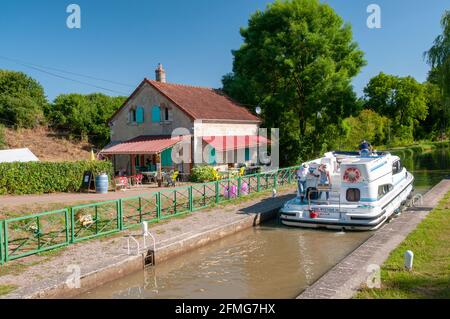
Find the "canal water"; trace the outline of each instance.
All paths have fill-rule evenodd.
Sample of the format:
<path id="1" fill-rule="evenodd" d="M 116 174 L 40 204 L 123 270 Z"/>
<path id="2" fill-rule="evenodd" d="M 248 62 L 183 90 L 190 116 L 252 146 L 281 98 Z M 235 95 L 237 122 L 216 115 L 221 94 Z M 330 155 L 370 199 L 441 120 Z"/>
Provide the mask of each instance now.
<path id="1" fill-rule="evenodd" d="M 321 230 L 310 230 L 285 227 L 277 221 L 271 221 L 258 227 L 241 232 L 143 271 L 119 279 L 79 296 L 81 298 L 255 298 L 294 298 L 326 272 L 371 236 L 372 232 L 337 232 Z M 404 165 L 416 176 L 416 192 L 423 193 L 446 176 L 450 175 L 450 148 L 443 148 L 431 152 L 421 153 L 410 150 L 395 153 L 402 157 Z"/>
<path id="2" fill-rule="evenodd" d="M 392 153 L 401 157 L 403 165 L 414 175 L 415 179 L 414 185 L 416 193 L 424 193 L 444 178 L 450 176 L 450 147 L 444 147 L 431 151 L 423 152 L 412 149 L 408 149 L 392 152 Z"/>

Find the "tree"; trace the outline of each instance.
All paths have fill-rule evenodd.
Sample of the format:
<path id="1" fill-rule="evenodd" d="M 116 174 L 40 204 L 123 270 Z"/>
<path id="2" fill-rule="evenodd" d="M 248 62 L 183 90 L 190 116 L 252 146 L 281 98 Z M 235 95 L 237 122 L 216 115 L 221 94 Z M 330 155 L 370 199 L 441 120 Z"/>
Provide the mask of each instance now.
<path id="1" fill-rule="evenodd" d="M 443 30 L 442 34 L 435 39 L 434 44 L 425 54 L 427 61 L 432 68 L 429 74 L 428 81 L 433 84 L 437 85 L 440 89 L 441 103 L 442 107 L 438 117 L 429 120 L 434 119 L 439 122 L 440 126 L 439 132 L 441 136 L 445 133 L 449 134 L 450 128 L 450 11 L 447 10 L 443 15 L 441 21 L 441 25 Z"/>
<path id="2" fill-rule="evenodd" d="M 125 97 L 111 97 L 98 93 L 86 95 L 76 94 L 66 94 L 60 95 L 54 100 L 53 104 L 49 105 L 45 110 L 45 114 L 51 126 L 56 129 L 66 131 L 75 136 L 87 139 L 100 147 L 104 146 L 109 140 L 109 128 L 107 122 L 111 115 L 125 102 Z"/>
<path id="3" fill-rule="evenodd" d="M 372 145 L 384 145 L 388 144 L 390 120 L 386 117 L 380 115 L 373 110 L 365 109 L 360 112 L 357 116 L 351 116 L 345 119 L 344 120 L 344 126 L 346 129 L 345 139 L 342 144 L 344 149 L 356 149 L 362 140 L 370 141 Z"/>
<path id="4" fill-rule="evenodd" d="M 394 135 L 397 139 L 397 143 L 404 143 L 411 142 L 414 138 L 413 136 L 414 126 L 426 118 L 428 111 L 425 89 L 424 85 L 418 82 L 412 77 L 400 77 L 382 73 L 372 78 L 364 89 L 366 104 L 366 108 L 373 110 L 381 115 L 386 116 L 392 120 Z"/>
<path id="5" fill-rule="evenodd" d="M 21 72 L 17 72 L 4 70 L 0 70 L 0 123 L 10 126 L 17 127 L 34 127 L 40 124 L 44 119 L 43 114 L 43 110 L 46 106 L 48 102 L 45 96 L 43 87 L 35 80 Z"/>
<path id="6" fill-rule="evenodd" d="M 234 51 L 233 73 L 224 76 L 223 81 L 224 91 L 233 98 L 246 105 L 259 105 L 262 109 L 262 118 L 266 127 L 280 127 L 280 146 L 283 150 L 281 156 L 282 164 L 291 164 L 320 151 L 333 143 L 333 139 L 342 132 L 342 119 L 352 113 L 356 106 L 356 97 L 351 85 L 351 78 L 357 74 L 365 63 L 363 53 L 352 39 L 351 27 L 340 18 L 328 4 L 322 4 L 317 0 L 296 0 L 286 1 L 278 0 L 268 6 L 264 12 L 258 11 L 250 17 L 248 27 L 240 30 L 244 43 L 239 50 Z"/>
<path id="7" fill-rule="evenodd" d="M 426 100 L 428 110 L 428 114 L 425 120 L 420 122 L 420 126 L 415 126 L 415 137 L 421 139 L 440 139 L 444 137 L 446 131 L 448 131 L 449 119 L 449 109 L 445 105 L 442 98 L 441 91 L 438 85 L 430 81 L 430 76 L 428 81 L 424 83 Z"/>

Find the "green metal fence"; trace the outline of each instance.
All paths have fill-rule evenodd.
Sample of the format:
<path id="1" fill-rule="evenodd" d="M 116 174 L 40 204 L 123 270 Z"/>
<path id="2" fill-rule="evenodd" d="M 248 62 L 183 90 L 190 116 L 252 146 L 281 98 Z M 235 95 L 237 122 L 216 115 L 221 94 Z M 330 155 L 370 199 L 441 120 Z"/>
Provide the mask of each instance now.
<path id="1" fill-rule="evenodd" d="M 3 250 L 4 246 L 3 239 L 3 220 L 0 220 L 0 264 L 1 266 L 4 262 L 4 255 Z"/>
<path id="2" fill-rule="evenodd" d="M 67 209 L 60 210 L 9 219 L 3 220 L 3 235 L 2 256 L 4 261 L 8 261 L 59 247 L 64 246 L 69 244 L 69 213 Z"/>
<path id="3" fill-rule="evenodd" d="M 188 186 L 175 188 L 133 197 L 75 206 L 70 208 L 15 218 L 0 220 L 0 264 L 15 259 L 42 252 L 85 240 L 103 236 L 134 227 L 145 221 L 150 223 L 199 210 L 240 197 L 293 183 L 296 167 L 290 167 L 269 172 L 253 174 L 231 179 L 227 179 Z"/>
<path id="4" fill-rule="evenodd" d="M 121 230 L 121 211 L 120 200 L 112 200 L 98 203 L 75 206 L 71 208 L 71 241 L 76 242 L 116 232 Z"/>

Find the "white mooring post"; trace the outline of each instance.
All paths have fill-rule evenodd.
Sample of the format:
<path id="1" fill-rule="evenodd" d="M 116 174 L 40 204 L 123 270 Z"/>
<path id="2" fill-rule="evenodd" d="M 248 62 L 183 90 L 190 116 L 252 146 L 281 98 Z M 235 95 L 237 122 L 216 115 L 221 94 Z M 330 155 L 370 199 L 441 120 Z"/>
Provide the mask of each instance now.
<path id="1" fill-rule="evenodd" d="M 148 231 L 148 222 L 144 221 L 141 224 L 143 240 L 144 242 L 144 248 L 146 248 L 148 247 L 146 241 L 146 240 L 149 236 L 152 240 L 153 242 L 153 252 L 157 251 L 156 250 L 156 240 L 154 236 Z"/>
<path id="2" fill-rule="evenodd" d="M 148 224 L 145 220 L 141 225 L 142 225 L 142 234 L 144 237 L 147 236 L 148 230 Z"/>
<path id="3" fill-rule="evenodd" d="M 408 250 L 407 250 L 404 255 L 404 267 L 409 271 L 411 271 L 413 267 L 413 263 L 414 253 L 412 251 Z"/>

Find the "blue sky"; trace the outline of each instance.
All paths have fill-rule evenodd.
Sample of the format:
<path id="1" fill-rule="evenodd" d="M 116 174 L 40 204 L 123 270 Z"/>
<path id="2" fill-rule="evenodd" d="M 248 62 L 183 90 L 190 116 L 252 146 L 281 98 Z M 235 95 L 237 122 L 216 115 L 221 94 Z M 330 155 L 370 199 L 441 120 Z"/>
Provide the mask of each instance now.
<path id="1" fill-rule="evenodd" d="M 2 0 L 0 4 L 0 56 L 114 81 L 130 85 L 124 86 L 45 69 L 53 73 L 109 89 L 108 91 L 56 77 L 22 65 L 0 58 L 0 68 L 23 71 L 35 78 L 44 86 L 50 100 L 62 93 L 80 93 L 101 92 L 112 95 L 128 95 L 144 77 L 153 78 L 156 65 L 161 61 L 166 69 L 169 82 L 216 87 L 221 87 L 221 77 L 232 70 L 231 50 L 239 48 L 242 42 L 239 32 L 240 27 L 245 26 L 251 13 L 258 9 L 263 9 L 271 1 L 259 0 L 118 0 L 114 1 L 102 0 L 40 0 Z M 364 52 L 368 64 L 353 81 L 356 92 L 360 94 L 368 80 L 381 71 L 402 76 L 411 75 L 420 81 L 424 81 L 429 68 L 423 60 L 423 52 L 431 46 L 434 39 L 440 32 L 439 20 L 445 9 L 450 9 L 450 0 L 322 0 L 330 5 L 348 22 L 352 24 L 354 37 Z M 66 8 L 71 2 L 81 6 L 81 29 L 68 29 L 66 25 Z M 366 25 L 367 14 L 366 9 L 370 3 L 377 3 L 381 8 L 382 29 L 369 29 Z"/>

